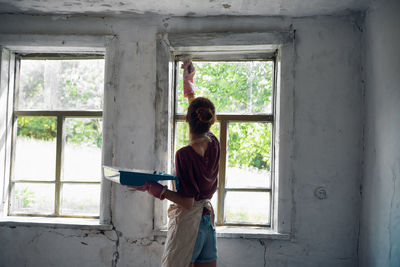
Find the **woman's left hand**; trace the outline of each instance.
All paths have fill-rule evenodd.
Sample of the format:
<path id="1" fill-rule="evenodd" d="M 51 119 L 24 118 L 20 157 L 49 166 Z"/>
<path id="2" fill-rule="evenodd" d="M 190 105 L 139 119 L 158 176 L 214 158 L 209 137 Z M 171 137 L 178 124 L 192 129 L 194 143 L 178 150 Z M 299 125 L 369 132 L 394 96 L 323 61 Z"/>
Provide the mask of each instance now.
<path id="1" fill-rule="evenodd" d="M 142 186 L 128 186 L 129 189 L 135 189 L 141 191 L 146 191 L 151 195 L 161 200 L 165 199 L 164 194 L 167 189 L 167 187 L 160 184 L 156 182 L 152 181 L 146 181 L 146 183 Z"/>

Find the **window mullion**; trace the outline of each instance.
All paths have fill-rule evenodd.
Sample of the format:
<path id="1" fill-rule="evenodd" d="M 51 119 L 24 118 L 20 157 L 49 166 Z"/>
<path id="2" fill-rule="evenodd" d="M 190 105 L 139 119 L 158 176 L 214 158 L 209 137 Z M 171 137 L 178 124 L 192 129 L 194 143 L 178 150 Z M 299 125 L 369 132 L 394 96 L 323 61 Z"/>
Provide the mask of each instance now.
<path id="1" fill-rule="evenodd" d="M 55 179 L 56 177 L 55 186 L 55 213 L 57 217 L 60 213 L 60 200 L 61 192 L 60 194 L 61 188 L 61 179 L 62 163 L 62 159 L 64 143 L 64 133 L 63 135 L 65 117 L 62 115 L 58 115 L 57 118 L 57 137 L 56 141 L 57 145 L 56 152 L 56 170 Z"/>
<path id="2" fill-rule="evenodd" d="M 224 120 L 223 120 L 221 121 L 220 122 L 220 144 L 221 148 L 220 157 L 219 178 L 218 195 L 218 203 L 217 220 L 217 224 L 219 225 L 223 224 L 224 220 L 224 210 L 225 190 L 225 186 L 226 164 L 227 144 L 227 140 L 228 122 Z"/>

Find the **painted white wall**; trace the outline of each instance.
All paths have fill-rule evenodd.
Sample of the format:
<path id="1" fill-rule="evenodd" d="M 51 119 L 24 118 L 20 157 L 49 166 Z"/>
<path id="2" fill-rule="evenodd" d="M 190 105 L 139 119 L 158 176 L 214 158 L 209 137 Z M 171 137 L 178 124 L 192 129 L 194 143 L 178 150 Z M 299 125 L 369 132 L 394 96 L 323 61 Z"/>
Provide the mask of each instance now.
<path id="1" fill-rule="evenodd" d="M 391 0 L 367 12 L 365 24 L 365 62 L 365 146 L 363 176 L 360 252 L 360 266 L 389 266 L 393 267 L 400 266 L 400 137 L 400 55 L 399 51 L 400 43 L 400 1 Z"/>
<path id="2" fill-rule="evenodd" d="M 293 160 L 293 230 L 294 237 L 293 241 L 229 239 L 218 239 L 219 255 L 218 266 L 357 266 L 358 215 L 360 206 L 360 166 L 362 118 L 362 93 L 360 68 L 361 50 L 361 34 L 357 22 L 357 16 L 292 18 L 270 17 L 214 17 L 210 18 L 142 17 L 127 19 L 115 18 L 65 17 L 14 15 L 0 15 L 0 33 L 53 34 L 115 34 L 119 37 L 118 65 L 118 84 L 115 93 L 116 127 L 114 131 L 115 145 L 115 162 L 118 166 L 144 169 L 154 167 L 154 132 L 156 71 L 156 33 L 164 31 L 175 32 L 254 31 L 283 30 L 296 29 L 295 88 L 295 154 Z M 151 238 L 153 201 L 150 197 L 140 192 L 133 193 L 118 185 L 113 186 L 112 213 L 115 231 L 56 229 L 41 227 L 0 227 L 0 238 L 4 245 L 0 251 L 0 266 L 159 266 L 163 247 L 163 238 Z M 320 200 L 314 196 L 314 190 L 321 185 L 327 190 L 327 199 Z"/>

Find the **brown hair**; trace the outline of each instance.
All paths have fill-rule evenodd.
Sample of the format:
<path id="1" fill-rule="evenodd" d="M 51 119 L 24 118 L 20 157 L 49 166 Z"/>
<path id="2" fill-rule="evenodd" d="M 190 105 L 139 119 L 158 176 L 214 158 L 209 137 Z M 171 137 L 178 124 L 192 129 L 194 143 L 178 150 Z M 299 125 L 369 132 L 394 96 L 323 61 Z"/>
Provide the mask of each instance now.
<path id="1" fill-rule="evenodd" d="M 200 134 L 207 133 L 212 125 L 215 121 L 215 107 L 213 103 L 209 99 L 202 97 L 196 97 L 190 104 L 187 113 L 187 120 L 189 124 L 190 132 L 196 134 Z"/>

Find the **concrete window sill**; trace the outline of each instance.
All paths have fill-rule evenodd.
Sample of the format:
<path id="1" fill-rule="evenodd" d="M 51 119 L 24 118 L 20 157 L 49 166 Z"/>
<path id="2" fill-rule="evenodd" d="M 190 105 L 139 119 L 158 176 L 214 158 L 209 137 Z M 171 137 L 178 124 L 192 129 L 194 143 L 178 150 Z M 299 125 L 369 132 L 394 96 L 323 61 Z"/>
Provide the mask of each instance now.
<path id="1" fill-rule="evenodd" d="M 259 239 L 282 240 L 290 240 L 290 234 L 286 234 L 278 233 L 270 229 L 261 228 L 243 227 L 238 227 L 218 226 L 216 230 L 218 238 L 247 239 Z M 167 236 L 167 230 L 157 230 L 153 232 L 155 236 Z"/>
<path id="2" fill-rule="evenodd" d="M 112 230 L 112 226 L 105 224 L 100 224 L 98 219 L 92 219 L 70 218 L 59 218 L 37 217 L 27 217 L 11 216 L 0 218 L 0 226 L 16 227 L 20 226 L 27 227 L 38 227 L 61 228 L 75 229 L 100 230 Z"/>

